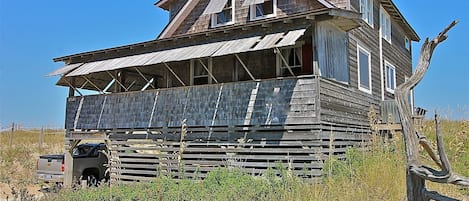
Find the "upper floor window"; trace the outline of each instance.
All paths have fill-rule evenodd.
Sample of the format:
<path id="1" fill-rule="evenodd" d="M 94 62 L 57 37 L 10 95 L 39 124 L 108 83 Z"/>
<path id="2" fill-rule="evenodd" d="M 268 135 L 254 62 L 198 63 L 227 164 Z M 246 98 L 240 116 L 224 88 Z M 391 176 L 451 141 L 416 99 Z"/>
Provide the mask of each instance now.
<path id="1" fill-rule="evenodd" d="M 391 19 L 389 15 L 384 9 L 385 8 L 381 8 L 380 11 L 380 25 L 381 35 L 386 41 L 391 42 L 391 35 L 392 31 L 391 26 Z"/>
<path id="2" fill-rule="evenodd" d="M 233 24 L 234 22 L 235 14 L 235 10 L 234 1 L 236 0 L 227 0 L 226 3 L 222 9 L 221 12 L 211 14 L 211 23 L 212 27 L 216 27 L 226 25 Z"/>
<path id="3" fill-rule="evenodd" d="M 362 19 L 368 23 L 369 25 L 373 27 L 373 0 L 360 0 L 360 13 L 362 13 Z"/>
<path id="4" fill-rule="evenodd" d="M 277 4 L 277 0 L 264 0 L 263 3 L 258 3 L 254 1 L 253 2 L 250 6 L 250 16 L 251 20 L 263 19 L 265 18 L 272 17 L 276 15 Z M 246 0 L 245 4 L 249 2 L 247 1 L 251 2 L 252 1 Z"/>
<path id="5" fill-rule="evenodd" d="M 394 93 L 394 91 L 396 87 L 396 76 L 395 67 L 388 62 L 385 62 L 386 84 L 386 90 L 391 93 Z"/>
<path id="6" fill-rule="evenodd" d="M 291 70 L 295 76 L 302 72 L 302 48 L 300 47 L 291 47 L 293 48 L 289 48 L 281 49 L 279 54 L 277 54 L 277 76 L 292 76 L 292 73 L 289 71 Z"/>
<path id="7" fill-rule="evenodd" d="M 405 37 L 404 40 L 405 44 L 405 48 L 410 51 L 411 47 L 411 42 L 409 38 L 407 37 Z"/>
<path id="8" fill-rule="evenodd" d="M 357 50 L 358 72 L 358 88 L 361 90 L 371 94 L 372 92 L 371 71 L 371 55 L 369 51 L 359 46 L 358 46 Z"/>

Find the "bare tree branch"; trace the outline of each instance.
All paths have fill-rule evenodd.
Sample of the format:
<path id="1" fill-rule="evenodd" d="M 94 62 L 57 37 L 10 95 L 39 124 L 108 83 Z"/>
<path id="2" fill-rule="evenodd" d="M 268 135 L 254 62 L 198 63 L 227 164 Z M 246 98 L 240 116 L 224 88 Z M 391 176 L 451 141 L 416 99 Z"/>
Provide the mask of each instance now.
<path id="1" fill-rule="evenodd" d="M 402 129 L 406 148 L 407 166 L 407 197 L 409 201 L 425 201 L 430 199 L 441 200 L 454 200 L 454 199 L 441 195 L 435 192 L 430 192 L 425 189 L 425 180 L 441 183 L 445 183 L 465 186 L 469 186 L 469 180 L 452 172 L 451 165 L 446 154 L 440 128 L 439 120 L 438 116 L 435 116 L 437 143 L 437 153 L 431 148 L 430 143 L 424 135 L 417 132 L 413 123 L 411 108 L 408 98 L 410 92 L 423 78 L 429 67 L 433 53 L 438 44 L 444 41 L 449 37 L 446 34 L 459 22 L 453 21 L 450 25 L 443 30 L 439 35 L 432 40 L 426 39 L 422 47 L 418 64 L 416 70 L 409 80 L 399 86 L 395 91 L 397 104 L 401 119 Z M 442 170 L 436 170 L 420 163 L 419 156 L 418 145 L 420 144 L 438 166 Z"/>

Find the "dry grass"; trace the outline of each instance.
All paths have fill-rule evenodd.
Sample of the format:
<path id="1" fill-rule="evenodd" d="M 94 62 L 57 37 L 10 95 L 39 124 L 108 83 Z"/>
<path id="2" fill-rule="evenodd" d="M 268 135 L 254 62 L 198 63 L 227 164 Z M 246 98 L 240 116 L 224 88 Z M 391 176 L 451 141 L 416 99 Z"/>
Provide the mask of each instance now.
<path id="1" fill-rule="evenodd" d="M 38 183 L 35 176 L 36 168 L 36 161 L 41 154 L 62 153 L 64 149 L 64 131 L 52 130 L 45 130 L 42 145 L 42 149 L 40 149 L 39 144 L 40 130 L 24 130 L 22 131 L 14 131 L 12 143 L 10 148 L 10 138 L 11 132 L 4 132 L 0 133 L 0 183 L 2 186 L 0 194 L 0 198 L 5 198 L 12 188 L 16 189 L 18 191 L 25 189 L 30 188 Z M 8 186 L 11 189 L 3 189 Z"/>
<path id="2" fill-rule="evenodd" d="M 97 197 L 100 193 L 101 198 L 110 198 L 110 192 L 125 200 L 131 200 L 145 194 L 153 198 L 151 194 L 158 195 L 157 199 L 170 200 L 181 195 L 180 191 L 193 200 L 201 200 L 205 198 L 215 200 L 221 200 L 231 198 L 239 198 L 238 200 L 354 200 L 394 200 L 399 201 L 405 199 L 405 157 L 402 139 L 398 133 L 394 140 L 386 143 L 376 140 L 369 152 L 363 152 L 358 149 L 351 149 L 348 153 L 349 160 L 345 161 L 333 160 L 327 162 L 326 167 L 332 167 L 331 171 L 327 169 L 324 172 L 332 172 L 334 174 L 326 176 L 321 184 L 307 184 L 294 179 L 285 178 L 276 180 L 265 176 L 261 178 L 252 178 L 240 175 L 236 172 L 219 172 L 214 177 L 218 179 L 201 182 L 185 181 L 178 184 L 170 179 L 162 178 L 152 186 L 141 186 L 137 185 L 117 187 L 110 191 L 104 187 L 88 191 L 65 192 L 62 196 L 75 199 Z M 8 147 L 9 132 L 2 133 L 0 137 L 0 184 L 13 184 L 18 188 L 37 183 L 34 176 L 37 157 L 42 154 L 59 153 L 63 152 L 64 136 L 62 131 L 47 131 L 44 139 L 43 150 L 38 149 L 39 131 L 20 131 L 15 133 L 13 147 Z M 443 121 L 441 125 L 447 151 L 455 172 L 469 177 L 469 121 Z M 429 189 L 463 200 L 469 200 L 469 189 L 450 185 L 436 184 L 428 182 Z M 427 121 L 422 131 L 434 143 L 435 128 L 432 121 Z M 423 155 L 421 159 L 431 164 L 427 156 Z M 226 183 L 223 187 L 214 184 L 219 182 Z"/>

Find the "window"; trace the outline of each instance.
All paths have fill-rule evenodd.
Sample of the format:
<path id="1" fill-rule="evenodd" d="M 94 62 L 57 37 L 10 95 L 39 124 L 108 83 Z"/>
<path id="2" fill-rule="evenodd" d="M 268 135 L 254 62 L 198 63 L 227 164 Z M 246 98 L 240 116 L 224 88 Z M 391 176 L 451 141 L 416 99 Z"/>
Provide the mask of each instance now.
<path id="1" fill-rule="evenodd" d="M 272 17 L 276 15 L 277 1 L 278 0 L 265 0 L 263 3 L 250 5 L 250 16 L 251 20 L 263 19 L 265 18 Z"/>
<path id="2" fill-rule="evenodd" d="M 380 29 L 382 38 L 391 43 L 391 35 L 392 31 L 391 26 L 391 20 L 389 15 L 381 6 L 380 13 Z"/>
<path id="3" fill-rule="evenodd" d="M 385 68 L 386 90 L 391 93 L 394 93 L 394 91 L 396 87 L 396 76 L 395 67 L 389 63 L 387 62 L 385 62 Z"/>
<path id="4" fill-rule="evenodd" d="M 371 72 L 371 56 L 370 52 L 363 48 L 359 46 L 358 46 L 357 50 L 358 72 L 358 85 L 359 89 L 366 92 L 371 94 L 372 93 Z"/>
<path id="5" fill-rule="evenodd" d="M 226 25 L 232 24 L 234 23 L 235 13 L 234 0 L 228 0 L 221 12 L 217 13 L 211 14 L 211 23 L 212 27 L 216 27 Z"/>
<path id="6" fill-rule="evenodd" d="M 373 27 L 373 0 L 360 0 L 360 13 L 362 13 L 362 19 L 366 22 L 371 26 Z"/>
<path id="7" fill-rule="evenodd" d="M 404 41 L 405 39 L 404 43 L 405 41 L 405 48 L 410 51 L 411 45 L 411 43 L 408 37 L 405 37 Z"/>
<path id="8" fill-rule="evenodd" d="M 300 47 L 294 47 L 292 48 L 288 48 L 282 49 L 280 50 L 280 54 L 277 54 L 277 76 L 292 76 L 292 75 L 288 69 L 289 66 L 293 73 L 293 74 L 297 75 L 301 73 L 302 71 L 302 48 Z"/>
<path id="9" fill-rule="evenodd" d="M 191 60 L 191 85 L 198 85 L 209 84 L 211 80 L 209 79 L 209 75 L 206 69 L 207 67 L 210 71 L 211 67 L 211 65 L 209 65 L 208 59 L 193 59 L 195 60 Z"/>

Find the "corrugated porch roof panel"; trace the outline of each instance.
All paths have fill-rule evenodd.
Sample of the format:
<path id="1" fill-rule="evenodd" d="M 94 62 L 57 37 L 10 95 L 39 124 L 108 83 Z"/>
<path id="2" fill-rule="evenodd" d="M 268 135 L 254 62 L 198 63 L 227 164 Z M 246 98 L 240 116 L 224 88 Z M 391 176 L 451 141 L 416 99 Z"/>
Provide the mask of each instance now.
<path id="1" fill-rule="evenodd" d="M 239 53 L 244 52 L 250 51 L 250 49 L 262 38 L 259 36 L 254 36 L 256 37 L 245 38 L 228 41 L 216 52 L 212 55 L 213 57 Z"/>
<path id="2" fill-rule="evenodd" d="M 275 44 L 282 38 L 285 33 L 283 32 L 279 33 L 269 34 L 265 36 L 264 36 L 260 42 L 253 48 L 250 50 L 254 51 L 266 49 L 269 49 L 275 47 Z"/>
<path id="3" fill-rule="evenodd" d="M 74 70 L 84 64 L 82 63 L 74 63 L 76 64 L 72 64 L 66 65 L 46 75 L 46 76 L 50 76 L 63 75 L 68 73 L 69 72 Z"/>
<path id="4" fill-rule="evenodd" d="M 303 36 L 306 30 L 306 28 L 302 29 L 301 29 L 290 31 L 288 32 L 279 43 L 274 46 L 276 47 L 282 47 L 295 45 L 296 41 L 302 36 Z"/>
<path id="5" fill-rule="evenodd" d="M 102 66 L 107 62 L 109 62 L 108 60 L 104 60 L 102 61 L 97 61 L 83 64 L 83 65 L 76 69 L 66 75 L 68 77 L 84 75 L 86 75 L 93 71 L 93 70 Z"/>
<path id="6" fill-rule="evenodd" d="M 177 48 L 175 49 L 165 50 L 153 53 L 152 58 L 147 61 L 144 65 L 148 65 L 157 64 L 165 62 L 170 62 L 187 60 L 191 59 L 209 57 L 223 46 L 226 42 L 214 42 L 216 43 L 211 43 L 192 46 Z"/>

